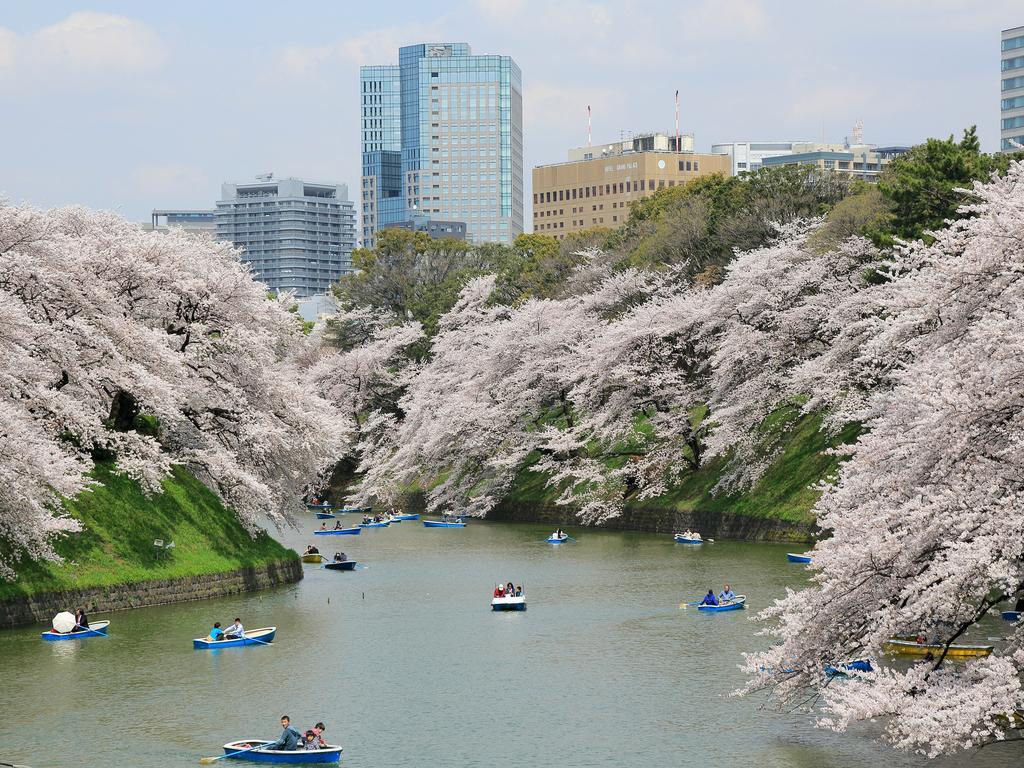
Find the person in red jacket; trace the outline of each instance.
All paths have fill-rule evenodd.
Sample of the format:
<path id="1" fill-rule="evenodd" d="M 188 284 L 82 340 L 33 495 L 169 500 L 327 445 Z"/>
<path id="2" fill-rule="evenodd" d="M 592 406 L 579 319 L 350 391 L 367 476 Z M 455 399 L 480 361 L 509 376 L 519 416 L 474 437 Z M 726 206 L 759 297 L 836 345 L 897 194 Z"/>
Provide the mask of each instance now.
<path id="1" fill-rule="evenodd" d="M 494 591 L 494 597 L 497 598 L 504 597 L 504 587 L 502 584 L 498 584 Z"/>

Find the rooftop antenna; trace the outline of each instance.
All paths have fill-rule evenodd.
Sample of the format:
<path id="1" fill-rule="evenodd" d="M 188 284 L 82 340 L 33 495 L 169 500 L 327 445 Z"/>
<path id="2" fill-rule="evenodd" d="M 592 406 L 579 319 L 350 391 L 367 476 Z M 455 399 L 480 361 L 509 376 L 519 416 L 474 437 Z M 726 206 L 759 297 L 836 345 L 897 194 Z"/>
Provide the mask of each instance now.
<path id="1" fill-rule="evenodd" d="M 857 119 L 853 127 L 852 135 L 853 145 L 863 145 L 863 131 L 864 125 L 862 119 Z"/>
<path id="2" fill-rule="evenodd" d="M 675 95 L 675 123 L 676 145 L 676 153 L 681 152 L 681 150 L 679 120 L 679 90 L 676 88 Z"/>
<path id="3" fill-rule="evenodd" d="M 591 112 L 591 106 L 587 104 L 587 147 L 590 148 L 592 147 L 592 135 Z"/>
<path id="4" fill-rule="evenodd" d="M 268 181 L 272 180 L 274 175 L 273 172 L 267 172 L 269 173 L 259 174 L 255 177 L 259 181 Z"/>

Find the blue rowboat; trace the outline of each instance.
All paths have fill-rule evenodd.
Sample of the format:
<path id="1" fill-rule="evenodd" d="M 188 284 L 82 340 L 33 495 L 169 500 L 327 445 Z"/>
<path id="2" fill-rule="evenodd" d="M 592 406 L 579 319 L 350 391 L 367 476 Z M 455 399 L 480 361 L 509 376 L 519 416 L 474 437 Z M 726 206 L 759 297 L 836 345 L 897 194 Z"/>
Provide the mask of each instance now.
<path id="1" fill-rule="evenodd" d="M 420 516 L 419 514 L 404 514 L 400 515 L 393 515 L 391 518 L 392 521 L 402 521 L 419 520 Z"/>
<path id="2" fill-rule="evenodd" d="M 526 599 L 524 595 L 519 596 L 503 597 L 493 598 L 491 602 L 492 611 L 526 611 Z"/>
<path id="3" fill-rule="evenodd" d="M 215 641 L 204 638 L 193 639 L 193 649 L 217 649 L 229 647 L 237 647 L 253 645 L 264 645 L 273 641 L 276 634 L 276 627 L 266 627 L 246 632 L 244 638 Z"/>
<path id="4" fill-rule="evenodd" d="M 387 527 L 391 524 L 387 521 L 380 522 L 364 523 L 357 524 L 359 528 L 382 528 Z"/>
<path id="5" fill-rule="evenodd" d="M 323 536 L 346 535 L 359 535 L 361 531 L 361 527 L 355 527 L 345 528 L 333 530 L 323 530 L 315 531 L 313 535 Z"/>
<path id="6" fill-rule="evenodd" d="M 1018 622 L 1021 618 L 1022 612 L 1018 611 L 1001 611 L 1001 617 L 1005 620 L 1011 622 Z"/>
<path id="7" fill-rule="evenodd" d="M 331 561 L 324 563 L 323 568 L 331 570 L 346 571 L 356 570 L 357 562 L 353 560 L 345 560 L 343 561 Z"/>
<path id="8" fill-rule="evenodd" d="M 720 612 L 744 609 L 746 598 L 744 595 L 738 595 L 731 600 L 722 602 L 717 605 L 698 605 L 698 611 L 715 612 Z"/>
<path id="9" fill-rule="evenodd" d="M 372 507 L 345 507 L 337 511 L 341 514 L 354 513 L 361 513 L 368 514 L 372 511 Z"/>
<path id="10" fill-rule="evenodd" d="M 317 519 L 332 519 L 337 516 L 332 512 L 316 512 L 315 514 Z"/>
<path id="11" fill-rule="evenodd" d="M 546 542 L 552 544 L 563 544 L 570 540 L 567 534 L 560 538 L 555 535 L 547 537 Z"/>
<path id="12" fill-rule="evenodd" d="M 868 672 L 873 672 L 874 670 L 869 660 L 865 659 L 858 659 L 842 665 L 838 668 L 830 665 L 825 667 L 824 671 L 827 677 L 831 678 L 838 677 L 848 677 L 847 672 L 853 671 Z"/>
<path id="13" fill-rule="evenodd" d="M 52 630 L 41 633 L 43 639 L 49 641 L 69 640 L 95 636 L 106 637 L 109 621 L 90 622 L 89 629 L 66 633 L 60 633 Z"/>
<path id="14" fill-rule="evenodd" d="M 225 757 L 232 759 L 246 760 L 254 762 L 304 764 L 315 763 L 339 763 L 342 750 L 341 746 L 330 745 L 326 748 L 315 750 L 271 750 L 263 748 L 242 752 L 236 755 L 230 754 L 246 750 L 254 745 L 272 743 L 265 740 L 252 739 L 232 742 L 224 745 Z"/>
<path id="15" fill-rule="evenodd" d="M 791 553 L 787 553 L 787 561 L 795 563 L 812 563 L 812 560 L 811 556 L 799 554 Z"/>
<path id="16" fill-rule="evenodd" d="M 306 504 L 306 508 L 310 510 L 328 510 L 332 509 L 332 505 L 328 502 L 326 502 L 319 504 Z"/>
<path id="17" fill-rule="evenodd" d="M 457 521 L 448 521 L 422 520 L 424 527 L 431 528 L 464 528 L 467 524 L 461 520 Z"/>
<path id="18" fill-rule="evenodd" d="M 674 534 L 674 541 L 681 544 L 700 545 L 704 543 L 704 540 L 696 538 L 686 537 L 681 534 Z"/>

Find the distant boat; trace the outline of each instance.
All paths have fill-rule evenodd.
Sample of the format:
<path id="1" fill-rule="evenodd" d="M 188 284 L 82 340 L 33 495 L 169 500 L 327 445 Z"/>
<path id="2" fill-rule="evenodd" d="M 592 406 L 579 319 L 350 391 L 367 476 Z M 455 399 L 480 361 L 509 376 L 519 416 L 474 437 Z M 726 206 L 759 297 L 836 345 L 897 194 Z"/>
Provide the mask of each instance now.
<path id="1" fill-rule="evenodd" d="M 524 594 L 519 596 L 497 597 L 493 598 L 491 602 L 492 611 L 526 611 L 526 599 Z"/>
<path id="2" fill-rule="evenodd" d="M 337 516 L 332 512 L 325 512 L 319 511 L 315 513 L 317 519 L 332 519 Z"/>
<path id="3" fill-rule="evenodd" d="M 263 645 L 273 641 L 276 634 L 276 627 L 265 627 L 246 632 L 243 638 L 215 641 L 205 638 L 197 638 L 193 640 L 193 649 L 216 649 L 228 647 L 237 647 L 253 645 Z"/>
<path id="4" fill-rule="evenodd" d="M 674 536 L 674 540 L 676 543 L 692 545 L 701 545 L 705 542 L 701 539 L 696 539 L 683 536 L 681 534 L 677 534 Z"/>
<path id="5" fill-rule="evenodd" d="M 546 540 L 547 543 L 554 544 L 562 544 L 567 542 L 570 538 L 568 535 L 563 533 L 561 537 L 556 534 L 551 534 Z"/>
<path id="6" fill-rule="evenodd" d="M 94 636 L 107 637 L 107 629 L 110 623 L 109 621 L 90 622 L 89 629 L 65 633 L 62 633 L 51 630 L 40 633 L 43 640 L 53 641 L 79 639 Z"/>
<path id="7" fill-rule="evenodd" d="M 371 512 L 373 508 L 372 507 L 345 507 L 336 511 L 340 514 L 355 513 L 362 513 L 367 514 Z"/>
<path id="8" fill-rule="evenodd" d="M 795 563 L 811 563 L 812 561 L 811 556 L 800 554 L 791 553 L 787 553 L 787 561 Z"/>
<path id="9" fill-rule="evenodd" d="M 312 510 L 329 510 L 333 508 L 330 502 L 324 502 L 319 504 L 306 504 L 307 509 Z"/>
<path id="10" fill-rule="evenodd" d="M 1020 620 L 1022 612 L 1018 611 L 1001 611 L 1001 617 L 1005 620 L 1011 622 L 1016 622 Z"/>
<path id="11" fill-rule="evenodd" d="M 252 739 L 232 742 L 228 743 L 223 746 L 227 759 L 236 759 L 256 762 L 297 764 L 320 763 L 339 763 L 342 750 L 342 746 L 330 745 L 325 749 L 309 750 L 271 750 L 264 748 L 249 750 L 253 745 L 274 743 L 267 740 Z"/>
<path id="12" fill-rule="evenodd" d="M 318 553 L 311 553 L 309 554 L 303 554 L 300 556 L 303 563 L 312 563 L 316 564 L 320 563 L 324 559 L 325 559 L 323 555 Z"/>
<path id="13" fill-rule="evenodd" d="M 463 520 L 451 521 L 423 520 L 422 522 L 425 528 L 463 528 L 467 525 Z"/>
<path id="14" fill-rule="evenodd" d="M 360 528 L 380 528 L 387 527 L 391 524 L 387 521 L 381 521 L 379 522 L 363 523 L 359 523 L 358 526 Z"/>
<path id="15" fill-rule="evenodd" d="M 417 512 L 417 514 L 409 514 L 393 515 L 391 518 L 392 521 L 402 521 L 419 520 L 420 516 Z"/>
<path id="16" fill-rule="evenodd" d="M 330 570 L 347 571 L 356 570 L 357 562 L 353 560 L 345 560 L 343 561 L 329 561 L 324 563 L 322 567 Z"/>
<path id="17" fill-rule="evenodd" d="M 319 530 L 314 532 L 314 535 L 322 536 L 345 535 L 359 535 L 361 531 L 360 526 L 355 526 L 355 527 L 336 529 Z"/>
<path id="18" fill-rule="evenodd" d="M 985 657 L 993 653 L 993 645 L 978 645 L 956 644 L 950 645 L 947 652 L 944 644 L 932 643 L 918 643 L 913 639 L 892 638 L 884 644 L 883 649 L 891 653 L 906 655 L 917 655 L 924 656 L 929 653 L 938 658 L 943 652 L 952 657 Z"/>
<path id="19" fill-rule="evenodd" d="M 721 602 L 717 605 L 698 605 L 698 610 L 709 612 L 718 612 L 744 609 L 746 598 L 744 595 L 737 595 L 735 598 Z"/>

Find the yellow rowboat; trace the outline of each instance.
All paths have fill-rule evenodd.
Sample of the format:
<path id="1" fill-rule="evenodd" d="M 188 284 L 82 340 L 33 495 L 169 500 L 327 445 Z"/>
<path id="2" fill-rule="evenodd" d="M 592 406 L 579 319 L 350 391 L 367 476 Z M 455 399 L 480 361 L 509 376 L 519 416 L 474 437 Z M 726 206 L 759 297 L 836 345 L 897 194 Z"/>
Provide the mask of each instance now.
<path id="1" fill-rule="evenodd" d="M 324 558 L 322 554 L 315 553 L 317 554 L 305 554 L 301 555 L 301 560 L 305 563 L 310 563 L 317 564 L 321 563 Z"/>
<path id="2" fill-rule="evenodd" d="M 884 650 L 890 653 L 899 654 L 924 656 L 930 653 L 937 658 L 945 651 L 947 657 L 984 657 L 990 655 L 993 651 L 993 645 L 952 645 L 946 650 L 944 645 L 940 644 L 918 643 L 912 640 L 891 639 L 884 644 Z"/>

